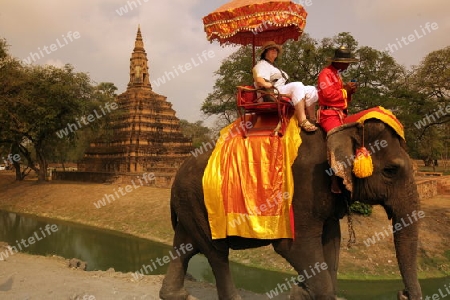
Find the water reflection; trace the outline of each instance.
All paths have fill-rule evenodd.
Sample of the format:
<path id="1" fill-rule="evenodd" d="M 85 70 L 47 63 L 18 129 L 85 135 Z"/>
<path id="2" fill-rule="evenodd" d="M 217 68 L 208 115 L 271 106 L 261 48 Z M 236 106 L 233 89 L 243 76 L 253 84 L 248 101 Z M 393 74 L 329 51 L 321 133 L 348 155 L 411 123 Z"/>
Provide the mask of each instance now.
<path id="1" fill-rule="evenodd" d="M 369 299 L 380 300 L 396 300 L 396 292 L 402 289 L 403 285 L 402 280 L 376 281 L 366 281 L 344 280 L 340 280 L 339 285 L 340 295 L 349 300 Z M 425 279 L 420 280 L 423 295 L 422 299 L 431 300 L 434 294 L 439 294 L 440 292 L 445 292 L 445 286 L 450 286 L 450 277 L 445 278 Z M 447 297 L 435 298 L 436 299 L 442 299 Z M 450 293 L 447 293 L 449 297 Z"/>
<path id="2" fill-rule="evenodd" d="M 23 249 L 25 253 L 44 255 L 57 255 L 66 258 L 77 258 L 88 263 L 88 270 L 105 270 L 112 268 L 121 272 L 135 272 L 139 270 L 145 265 L 150 265 L 152 260 L 169 255 L 171 248 L 163 244 L 132 236 L 71 223 L 0 211 L 0 241 L 6 241 L 11 246 L 16 246 L 22 239 L 26 240 L 45 229 L 46 224 L 55 224 L 59 227 L 57 231 Z M 357 281 L 339 280 L 339 294 L 349 300 L 372 299 L 380 300 L 389 299 L 395 299 L 395 293 L 403 287 L 401 281 Z M 278 284 L 285 283 L 285 278 L 289 279 L 293 275 L 247 267 L 239 264 L 231 263 L 231 269 L 236 285 L 241 288 L 263 294 L 277 287 Z M 207 261 L 204 256 L 196 255 L 189 264 L 188 272 L 198 280 L 210 282 L 214 282 L 214 277 Z M 424 295 L 431 295 L 438 292 L 440 287 L 444 292 L 444 284 L 450 285 L 450 279 L 421 280 Z M 148 274 L 164 274 L 167 270 L 168 264 L 158 265 L 158 267 Z"/>
<path id="3" fill-rule="evenodd" d="M 14 246 L 23 239 L 26 240 L 33 236 L 48 224 L 56 224 L 58 228 L 57 232 L 23 249 L 23 252 L 32 254 L 49 255 L 55 254 L 67 258 L 78 258 L 88 263 L 88 270 L 106 270 L 112 267 L 117 271 L 124 272 L 136 271 L 141 268 L 144 263 L 149 264 L 152 258 L 166 256 L 170 249 L 168 246 L 133 237 L 87 227 L 74 224 L 37 218 L 12 213 L 0 212 L 0 239 L 9 243 L 10 246 Z M 154 274 L 163 274 L 166 270 L 167 266 L 163 266 L 151 273 Z"/>

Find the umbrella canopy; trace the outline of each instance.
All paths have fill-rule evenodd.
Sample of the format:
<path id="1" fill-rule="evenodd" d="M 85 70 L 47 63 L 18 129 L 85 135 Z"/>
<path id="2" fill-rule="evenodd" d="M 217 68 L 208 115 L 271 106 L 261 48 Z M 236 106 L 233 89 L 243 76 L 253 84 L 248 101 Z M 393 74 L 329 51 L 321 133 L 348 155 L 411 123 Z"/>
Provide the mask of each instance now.
<path id="1" fill-rule="evenodd" d="M 221 44 L 231 44 L 260 46 L 268 41 L 274 41 L 278 44 L 282 44 L 289 39 L 298 40 L 301 35 L 306 24 L 307 13 L 302 5 L 293 2 L 289 0 L 233 0 L 203 18 L 204 28 L 207 35 L 207 39 L 211 42 L 215 40 Z"/>

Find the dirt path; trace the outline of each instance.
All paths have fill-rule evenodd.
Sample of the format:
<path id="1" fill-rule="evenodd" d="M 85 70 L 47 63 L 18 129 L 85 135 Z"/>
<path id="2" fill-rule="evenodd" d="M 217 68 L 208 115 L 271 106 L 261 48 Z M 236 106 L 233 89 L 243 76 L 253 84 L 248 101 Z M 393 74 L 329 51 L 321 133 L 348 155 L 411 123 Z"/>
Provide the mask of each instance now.
<path id="1" fill-rule="evenodd" d="M 127 300 L 138 299 L 148 300 L 159 299 L 158 294 L 164 276 L 144 276 L 139 282 L 134 281 L 130 273 L 123 273 L 111 271 L 95 271 L 87 272 L 77 269 L 69 268 L 67 260 L 59 257 L 52 257 L 34 256 L 18 253 L 11 256 L 5 261 L 0 261 L 0 299 L 17 300 L 33 299 L 40 300 L 92 300 L 115 299 Z M 192 295 L 201 300 L 213 300 L 217 299 L 215 287 L 205 283 L 186 281 L 187 288 Z M 241 298 L 250 300 L 265 299 L 264 295 L 258 295 L 241 290 Z"/>

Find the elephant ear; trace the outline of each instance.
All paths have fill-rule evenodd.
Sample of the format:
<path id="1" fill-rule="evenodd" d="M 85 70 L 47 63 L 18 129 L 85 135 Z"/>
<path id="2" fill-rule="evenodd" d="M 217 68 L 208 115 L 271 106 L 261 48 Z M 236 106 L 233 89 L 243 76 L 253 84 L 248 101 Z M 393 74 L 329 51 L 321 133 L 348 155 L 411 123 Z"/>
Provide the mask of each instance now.
<path id="1" fill-rule="evenodd" d="M 328 132 L 327 139 L 328 161 L 332 170 L 333 174 L 343 179 L 344 187 L 351 192 L 353 191 L 353 178 L 352 173 L 354 157 L 356 146 L 361 143 L 361 139 L 358 133 L 361 125 L 357 123 L 350 123 L 338 127 Z M 327 175 L 331 175 L 331 171 Z"/>

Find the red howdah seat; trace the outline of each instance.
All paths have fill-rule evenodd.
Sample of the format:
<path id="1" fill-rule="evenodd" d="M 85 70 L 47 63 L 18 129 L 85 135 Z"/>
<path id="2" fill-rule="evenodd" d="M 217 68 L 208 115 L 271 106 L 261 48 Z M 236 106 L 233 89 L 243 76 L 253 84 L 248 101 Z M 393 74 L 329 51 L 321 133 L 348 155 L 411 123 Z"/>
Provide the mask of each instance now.
<path id="1" fill-rule="evenodd" d="M 237 86 L 237 105 L 239 114 L 241 119 L 246 125 L 249 120 L 252 124 L 252 126 L 245 126 L 244 132 L 244 136 L 259 135 L 274 135 L 283 136 L 289 121 L 292 116 L 294 111 L 294 107 L 290 98 L 286 95 L 268 92 L 264 90 L 254 88 L 253 86 Z"/>

